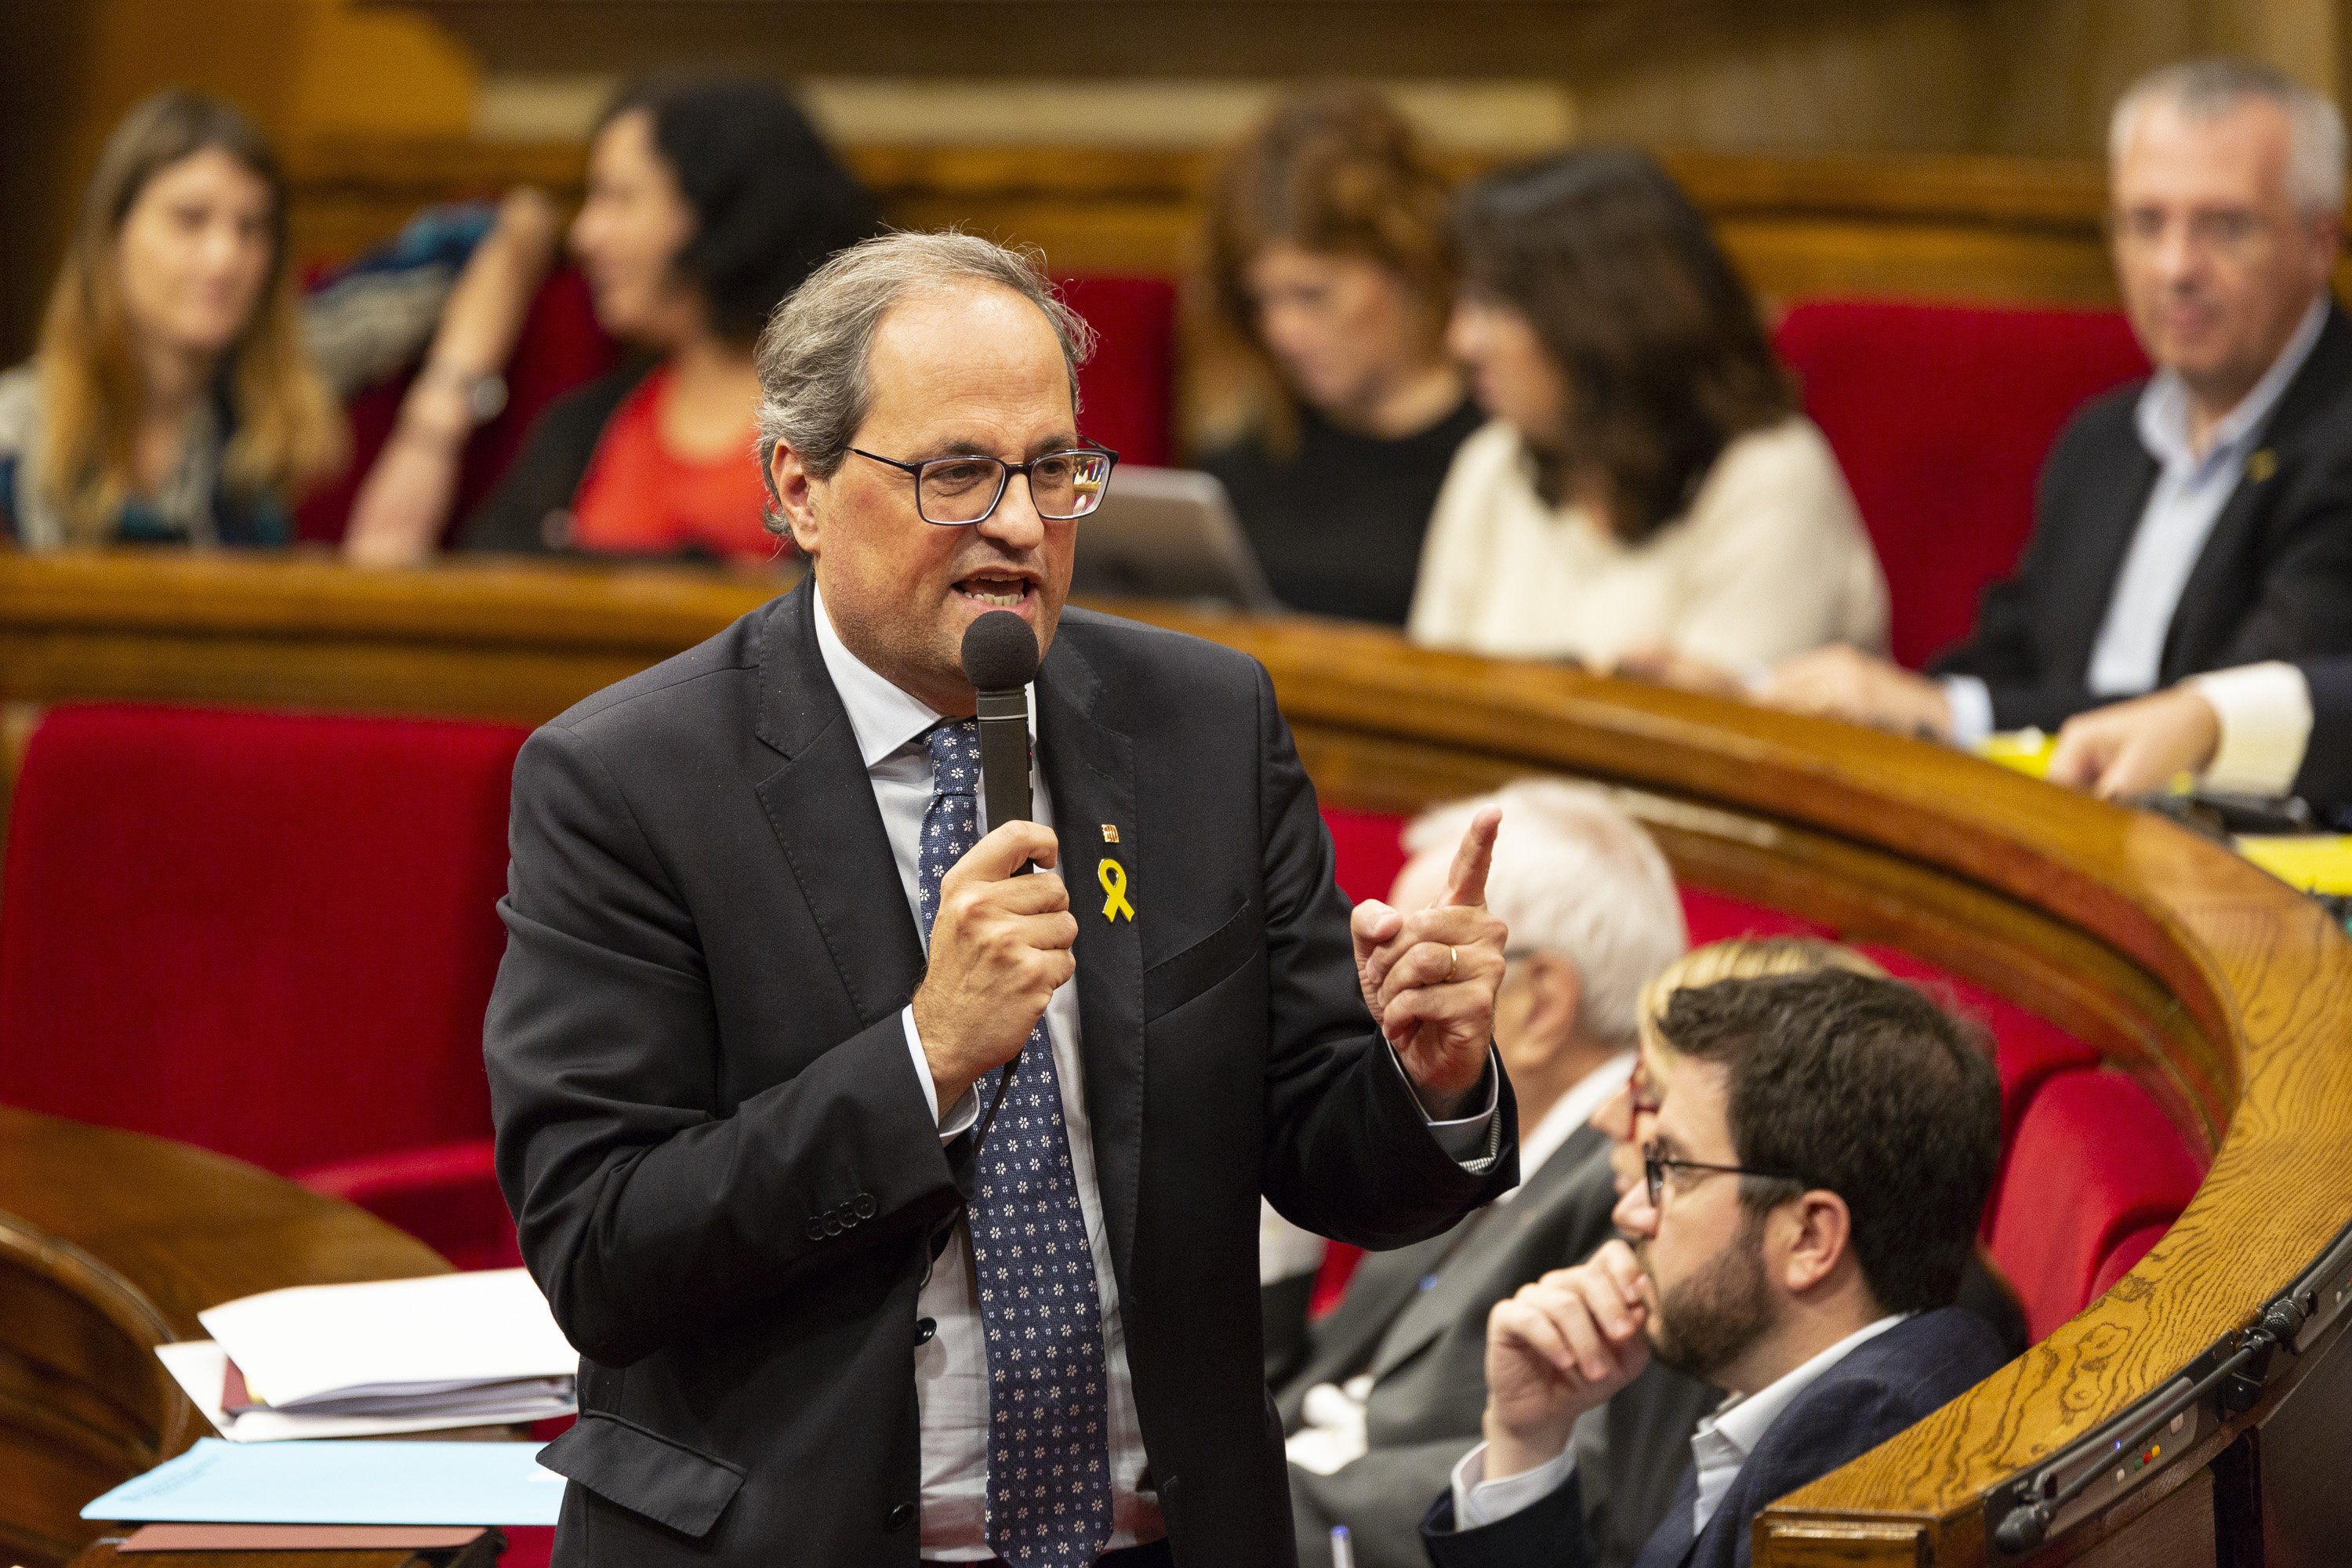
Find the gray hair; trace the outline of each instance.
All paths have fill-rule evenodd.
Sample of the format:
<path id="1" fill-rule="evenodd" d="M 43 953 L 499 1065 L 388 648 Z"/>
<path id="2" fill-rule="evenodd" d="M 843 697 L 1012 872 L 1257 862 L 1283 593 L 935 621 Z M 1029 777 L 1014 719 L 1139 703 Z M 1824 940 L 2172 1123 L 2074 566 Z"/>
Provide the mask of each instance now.
<path id="1" fill-rule="evenodd" d="M 2341 216 L 2346 201 L 2347 133 L 2342 115 L 2332 100 L 2269 66 L 2227 58 L 2210 58 L 2159 68 L 2134 83 L 2116 103 L 2109 126 L 2110 163 L 2119 163 L 2145 110 L 2159 103 L 2168 104 L 2188 121 L 2201 121 L 2221 117 L 2252 99 L 2274 103 L 2285 115 L 2291 131 L 2285 184 L 2297 209 L 2307 216 Z"/>
<path id="2" fill-rule="evenodd" d="M 1580 981 L 1578 1026 L 1591 1040 L 1628 1047 L 1638 1039 L 1643 990 L 1654 975 L 1684 953 L 1688 937 L 1676 885 L 1664 856 L 1649 835 L 1600 788 L 1560 779 L 1519 780 L 1486 795 L 1441 805 L 1415 819 L 1405 831 L 1404 844 L 1413 857 L 1450 855 L 1477 809 L 1498 805 L 1504 814 L 1487 883 L 1487 906 L 1509 925 L 1511 950 L 1549 952 L 1573 963 Z"/>
<path id="3" fill-rule="evenodd" d="M 870 406 L 869 363 L 872 341 L 886 313 L 908 298 L 963 284 L 993 284 L 1018 294 L 1040 309 L 1055 333 L 1069 374 L 1073 411 L 1078 405 L 1077 369 L 1093 353 L 1097 334 L 1064 300 L 1042 269 L 1043 253 L 1033 247 L 1013 249 L 959 232 L 900 232 L 873 237 L 842 250 L 821 266 L 780 304 L 759 339 L 754 358 L 762 394 L 757 414 L 757 458 L 773 499 L 772 455 L 780 446 L 793 449 L 815 478 L 836 472 Z M 770 528 L 785 531 L 772 514 Z"/>

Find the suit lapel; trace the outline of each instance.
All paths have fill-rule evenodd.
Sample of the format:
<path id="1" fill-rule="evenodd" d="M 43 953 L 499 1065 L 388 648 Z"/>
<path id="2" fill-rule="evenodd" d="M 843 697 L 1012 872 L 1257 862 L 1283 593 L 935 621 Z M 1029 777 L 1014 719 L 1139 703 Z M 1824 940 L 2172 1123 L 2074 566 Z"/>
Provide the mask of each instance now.
<path id="1" fill-rule="evenodd" d="M 2063 616 L 2059 622 L 2064 640 L 2048 668 L 2086 672 L 2127 553 L 2158 479 L 2160 467 L 2139 442 L 2136 424 L 2128 439 L 2132 464 L 2128 478 L 2101 490 L 2102 503 L 2089 510 L 2079 532 L 2080 567 L 2071 579 L 2090 590 L 2081 605 L 2082 613 Z"/>
<path id="2" fill-rule="evenodd" d="M 1461 1222 L 1469 1230 L 1444 1260 L 1437 1284 L 1412 1300 L 1383 1339 L 1371 1368 L 1375 1379 L 1384 1376 L 1465 1316 L 1472 1296 L 1495 1289 L 1494 1267 L 1528 1226 L 1538 1223 L 1559 1204 L 1573 1195 L 1579 1173 L 1605 1144 L 1605 1137 L 1595 1129 L 1579 1129 L 1539 1168 L 1510 1203 L 1487 1206 Z M 1579 1260 L 1561 1258 L 1561 1268 Z"/>
<path id="3" fill-rule="evenodd" d="M 862 1026 L 870 1026 L 906 1004 L 923 972 L 922 950 L 852 726 L 825 668 L 814 637 L 813 594 L 807 580 L 772 606 L 763 626 L 758 738 L 785 757 L 784 765 L 754 787 Z"/>
<path id="4" fill-rule="evenodd" d="M 1065 632 L 1051 647 L 1037 679 L 1039 763 L 1051 801 L 1066 883 L 1080 931 L 1075 951 L 1085 1099 L 1091 1122 L 1097 1185 L 1121 1290 L 1129 1289 L 1142 1142 L 1144 1042 L 1141 943 L 1134 914 L 1107 920 L 1099 867 L 1106 858 L 1133 868 L 1131 847 L 1151 826 L 1139 820 L 1132 739 L 1094 717 L 1099 683 Z M 1118 834 L 1117 844 L 1105 840 L 1106 824 Z"/>
<path id="5" fill-rule="evenodd" d="M 1696 1467 L 1685 1468 L 1683 1480 L 1675 1494 L 1664 1517 L 1638 1554 L 1633 1568 L 1678 1568 L 1690 1558 L 1699 1538 L 1693 1529 L 1694 1510 L 1698 1497 Z"/>

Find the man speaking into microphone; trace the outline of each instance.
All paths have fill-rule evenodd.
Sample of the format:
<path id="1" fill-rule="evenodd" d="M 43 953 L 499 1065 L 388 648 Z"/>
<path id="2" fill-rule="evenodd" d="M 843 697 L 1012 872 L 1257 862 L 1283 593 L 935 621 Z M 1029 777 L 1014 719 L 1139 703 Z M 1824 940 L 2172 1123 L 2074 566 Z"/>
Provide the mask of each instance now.
<path id="1" fill-rule="evenodd" d="M 1293 1560 L 1282 1438 L 1263 1384 L 1255 1263 L 1258 1195 L 1313 1231 L 1376 1248 L 1430 1237 L 1517 1180 L 1513 1100 L 1489 1040 L 1506 932 L 1483 906 L 1493 814 L 1472 826 L 1441 904 L 1407 920 L 1377 904 L 1348 912 L 1311 790 L 1261 667 L 1219 646 L 1064 606 L 1078 537 L 1116 459 L 1078 437 L 1075 373 L 1091 337 L 1025 258 L 969 236 L 895 234 L 836 256 L 780 309 L 759 345 L 761 449 L 778 519 L 813 564 L 804 582 L 701 646 L 591 698 L 533 735 L 515 767 L 506 954 L 485 1028 L 502 1182 L 530 1267 L 581 1357 L 579 1421 L 541 1459 L 568 1479 L 556 1562 L 645 1568 L 675 1563 L 1245 1568 Z M 972 638 L 992 728 L 1025 683 L 1035 742 L 1030 819 L 989 820 L 975 695 L 963 656 L 975 620 L 1016 616 L 1041 662 L 995 623 Z"/>

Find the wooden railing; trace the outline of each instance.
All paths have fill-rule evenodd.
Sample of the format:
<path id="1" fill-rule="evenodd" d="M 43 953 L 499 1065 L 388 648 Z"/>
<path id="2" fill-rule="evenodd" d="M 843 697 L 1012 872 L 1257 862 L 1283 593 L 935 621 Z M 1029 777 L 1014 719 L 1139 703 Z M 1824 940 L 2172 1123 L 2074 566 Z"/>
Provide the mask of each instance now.
<path id="1" fill-rule="evenodd" d="M 1412 650 L 1385 633 L 1300 619 L 1217 618 L 1141 606 L 1139 614 L 1244 648 L 1265 661 L 1319 791 L 1337 805 L 1399 811 L 1528 773 L 1572 773 L 1612 784 L 1654 828 L 1683 879 L 1812 917 L 1854 938 L 1901 944 L 2046 1016 L 2151 1086 L 2187 1131 L 2214 1153 L 2210 1177 L 2171 1233 L 2116 1288 L 2022 1358 L 1915 1429 L 1768 1510 L 1756 1527 L 1759 1565 L 2008 1563 L 1989 1546 L 1983 1495 L 2161 1389 L 2300 1276 L 2352 1216 L 2352 944 L 2320 909 L 2221 848 L 2162 821 L 2096 804 L 1935 747 L 1565 671 Z M 710 634 L 775 591 L 777 584 L 688 574 L 473 566 L 367 576 L 323 562 L 147 557 L 0 560 L 0 701 L 129 698 L 541 719 L 618 676 Z M 2256 1405 L 2210 1426 L 2098 1513 L 2061 1531 L 2046 1560 L 2202 1541 L 2195 1555 L 2131 1555 L 2129 1561 L 2210 1562 L 2220 1533 L 2278 1531 L 2272 1562 L 2289 1561 L 2296 1523 L 2347 1506 L 2329 1480 L 2352 1434 L 2340 1323 L 2284 1367 Z"/>

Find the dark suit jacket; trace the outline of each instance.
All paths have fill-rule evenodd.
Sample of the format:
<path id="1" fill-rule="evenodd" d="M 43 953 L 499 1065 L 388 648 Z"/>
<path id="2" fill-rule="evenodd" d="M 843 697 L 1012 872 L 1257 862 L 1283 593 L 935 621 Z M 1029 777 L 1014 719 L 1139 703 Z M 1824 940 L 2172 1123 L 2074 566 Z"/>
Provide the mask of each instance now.
<path id="1" fill-rule="evenodd" d="M 507 949 L 486 1025 L 500 1177 L 530 1265 L 582 1360 L 579 1420 L 542 1461 L 569 1478 L 556 1555 L 563 1563 L 914 1564 L 918 1555 L 917 1298 L 936 1234 L 959 1215 L 970 1152 L 941 1147 L 898 1018 L 922 972 L 923 952 L 846 714 L 822 665 L 805 585 L 689 651 L 593 697 L 533 734 L 516 763 Z M 1362 1007 L 1328 838 L 1263 668 L 1233 651 L 1146 626 L 1073 610 L 1038 674 L 1038 738 L 1081 929 L 1076 951 L 1084 1084 L 1142 1434 L 1175 1550 L 1185 1562 L 1282 1563 L 1292 1554 L 1280 1430 L 1264 1384 L 1255 1297 L 1258 1194 L 1302 1226 L 1379 1249 L 1428 1237 L 1516 1178 L 1508 1084 L 1498 1159 L 1475 1176 L 1444 1153 Z M 1109 922 L 1089 898 L 1102 856 L 1122 860 L 1134 919 Z"/>
<path id="2" fill-rule="evenodd" d="M 1327 1477 L 1293 1467 L 1289 1474 L 1303 1562 L 1328 1563 L 1328 1533 L 1333 1523 L 1350 1527 L 1359 1568 L 1409 1568 L 1423 1560 L 1416 1526 L 1430 1496 L 1446 1486 L 1453 1466 L 1478 1441 L 1485 1400 L 1483 1367 L 1486 1318 L 1494 1304 L 1547 1270 L 1577 1263 L 1614 1234 L 1609 1220 L 1615 1200 L 1606 1135 L 1590 1127 L 1579 1129 L 1539 1167 L 1508 1204 L 1489 1206 L 1438 1237 L 1361 1260 L 1337 1307 L 1310 1331 L 1310 1352 L 1304 1366 L 1276 1391 L 1286 1432 L 1297 1431 L 1307 1389 L 1370 1373 L 1367 1454 Z"/>
<path id="3" fill-rule="evenodd" d="M 2313 711 L 2313 725 L 2301 767 L 2292 791 L 2310 804 L 2326 821 L 2340 826 L 2352 816 L 2352 658 L 2300 661 L 2300 666 L 2308 684 Z"/>
<path id="4" fill-rule="evenodd" d="M 2320 338 L 2274 406 L 2254 458 L 2223 508 L 2189 577 L 2167 634 L 2158 685 L 2168 685 L 2186 675 L 2275 658 L 2352 652 L 2352 321 L 2332 302 Z M 1934 662 L 1931 674 L 1974 676 L 1987 682 L 1998 726 L 2056 729 L 2067 717 L 2111 700 L 2092 695 L 2086 685 L 2091 656 L 2131 541 L 2158 474 L 2158 465 L 2138 439 L 2134 412 L 2143 384 L 2135 384 L 2089 403 L 2062 431 L 2041 473 L 2034 530 L 2013 575 L 1987 588 L 1971 637 Z"/>
<path id="5" fill-rule="evenodd" d="M 1689 1472 L 1667 1515 L 1637 1560 L 1637 1568 L 1744 1568 L 1750 1563 L 1750 1524 L 1761 1509 L 1899 1433 L 1989 1375 L 2005 1360 L 1999 1342 L 1979 1319 L 1954 1307 L 1909 1319 L 1858 1347 L 1813 1383 L 1769 1425 L 1702 1531 L 1694 1537 L 1689 1522 L 1696 1495 L 1696 1470 Z M 1439 1568 L 1581 1568 L 1592 1560 L 1574 1476 L 1567 1484 L 1523 1511 L 1480 1529 L 1455 1532 L 1450 1491 L 1431 1510 L 1423 1529 L 1432 1562 Z"/>

